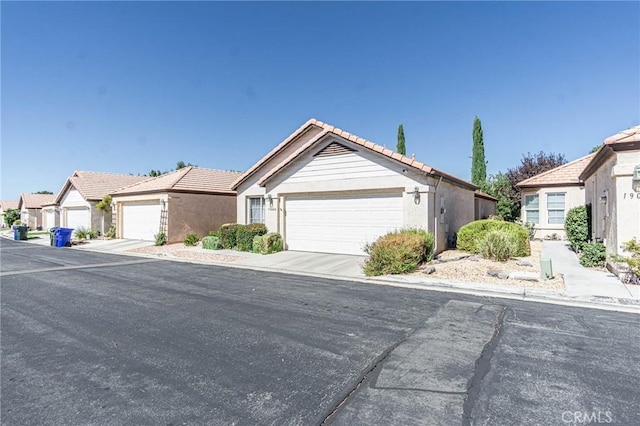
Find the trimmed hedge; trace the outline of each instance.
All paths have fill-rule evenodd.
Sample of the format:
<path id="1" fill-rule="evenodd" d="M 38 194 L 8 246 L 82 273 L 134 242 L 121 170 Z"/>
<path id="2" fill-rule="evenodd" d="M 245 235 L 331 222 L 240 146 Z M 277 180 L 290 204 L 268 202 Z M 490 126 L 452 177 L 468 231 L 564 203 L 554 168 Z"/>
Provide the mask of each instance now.
<path id="1" fill-rule="evenodd" d="M 202 245 L 203 249 L 216 250 L 220 249 L 221 248 L 220 239 L 216 236 L 207 236 L 202 239 Z"/>
<path id="2" fill-rule="evenodd" d="M 531 252 L 530 248 L 529 235 L 528 230 L 516 223 L 486 219 L 470 222 L 459 229 L 457 236 L 457 249 L 468 252 L 475 253 L 480 253 L 480 241 L 483 240 L 488 233 L 494 231 L 501 231 L 507 233 L 512 238 L 515 245 L 515 250 L 512 256 L 519 257 L 529 256 Z"/>
<path id="3" fill-rule="evenodd" d="M 434 241 L 433 234 L 420 229 L 405 229 L 403 230 L 391 232 L 381 237 L 373 243 L 366 246 L 365 251 L 369 256 L 363 267 L 364 273 L 368 276 L 373 276 L 389 274 L 401 274 L 415 271 L 420 264 L 433 259 Z"/>
<path id="4" fill-rule="evenodd" d="M 580 256 L 580 264 L 586 267 L 600 267 L 605 265 L 606 259 L 606 246 L 602 243 L 587 243 L 582 246 L 582 252 Z"/>
<path id="5" fill-rule="evenodd" d="M 265 254 L 269 254 L 279 252 L 283 250 L 283 244 L 281 235 L 278 233 L 268 233 L 264 235 L 256 235 L 253 239 L 252 251 L 256 253 Z"/>
<path id="6" fill-rule="evenodd" d="M 236 249 L 239 251 L 245 251 L 249 252 L 252 251 L 253 245 L 253 240 L 255 236 L 261 236 L 267 233 L 266 225 L 259 223 L 253 223 L 255 224 L 243 225 L 238 225 L 236 233 Z"/>
<path id="7" fill-rule="evenodd" d="M 218 236 L 220 239 L 221 247 L 225 249 L 234 249 L 236 246 L 236 240 L 237 228 L 242 225 L 234 223 L 227 224 L 223 224 L 220 228 L 218 232 Z"/>
<path id="8" fill-rule="evenodd" d="M 588 243 L 591 238 L 591 205 L 583 205 L 570 209 L 567 213 L 565 220 L 565 230 L 568 239 L 574 251 L 578 252 L 582 250 L 584 246 Z"/>

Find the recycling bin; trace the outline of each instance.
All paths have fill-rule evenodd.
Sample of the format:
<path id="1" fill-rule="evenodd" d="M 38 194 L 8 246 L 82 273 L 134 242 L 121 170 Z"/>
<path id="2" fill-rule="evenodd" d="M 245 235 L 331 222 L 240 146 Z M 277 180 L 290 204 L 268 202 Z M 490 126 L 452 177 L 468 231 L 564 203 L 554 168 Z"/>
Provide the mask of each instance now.
<path id="1" fill-rule="evenodd" d="M 56 237 L 56 247 L 71 247 L 71 239 L 72 233 L 74 229 L 72 228 L 65 228 L 59 227 L 61 228 L 57 228 Z"/>

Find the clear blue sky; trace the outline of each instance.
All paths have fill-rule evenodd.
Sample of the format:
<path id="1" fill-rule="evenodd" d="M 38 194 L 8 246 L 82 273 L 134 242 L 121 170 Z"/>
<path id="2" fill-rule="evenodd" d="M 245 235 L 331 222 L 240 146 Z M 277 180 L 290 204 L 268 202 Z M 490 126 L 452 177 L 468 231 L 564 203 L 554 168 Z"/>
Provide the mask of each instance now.
<path id="1" fill-rule="evenodd" d="M 171 170 L 179 160 L 210 168 L 245 170 L 312 116 L 382 145 L 395 147 L 398 124 L 404 124 L 408 154 L 415 153 L 419 160 L 465 179 L 470 178 L 473 117 L 482 118 L 488 172 L 492 174 L 517 165 L 525 152 L 563 152 L 569 161 L 584 155 L 607 136 L 640 123 L 640 4 L 636 2 L 329 2 L 280 3 L 190 2 L 67 2 L 37 3 L 1 2 L 1 17 L 2 199 L 17 199 L 21 193 L 48 189 L 56 193 L 74 170 L 145 174 L 152 169 Z"/>

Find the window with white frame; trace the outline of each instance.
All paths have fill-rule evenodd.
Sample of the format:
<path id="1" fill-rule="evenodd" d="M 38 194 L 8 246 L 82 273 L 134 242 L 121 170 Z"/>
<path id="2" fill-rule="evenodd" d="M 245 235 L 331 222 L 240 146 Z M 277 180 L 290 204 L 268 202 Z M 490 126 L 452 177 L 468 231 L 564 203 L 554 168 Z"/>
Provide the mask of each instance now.
<path id="1" fill-rule="evenodd" d="M 565 193 L 547 193 L 547 200 L 548 224 L 564 224 L 565 220 Z"/>
<path id="2" fill-rule="evenodd" d="M 539 197 L 536 193 L 536 195 L 525 195 L 525 222 L 535 224 L 539 224 Z"/>
<path id="3" fill-rule="evenodd" d="M 249 223 L 265 223 L 265 212 L 264 197 L 250 197 L 249 200 Z"/>

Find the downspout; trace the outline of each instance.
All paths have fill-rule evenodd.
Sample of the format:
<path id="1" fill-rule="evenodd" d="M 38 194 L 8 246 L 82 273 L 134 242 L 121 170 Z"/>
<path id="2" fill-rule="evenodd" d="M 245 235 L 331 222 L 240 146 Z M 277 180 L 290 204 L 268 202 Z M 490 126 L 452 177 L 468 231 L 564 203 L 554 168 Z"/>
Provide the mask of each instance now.
<path id="1" fill-rule="evenodd" d="M 439 219 L 438 221 L 437 204 L 437 189 L 443 178 L 441 175 L 434 189 L 434 244 L 434 253 L 437 253 L 438 249 L 438 225 Z"/>

